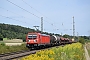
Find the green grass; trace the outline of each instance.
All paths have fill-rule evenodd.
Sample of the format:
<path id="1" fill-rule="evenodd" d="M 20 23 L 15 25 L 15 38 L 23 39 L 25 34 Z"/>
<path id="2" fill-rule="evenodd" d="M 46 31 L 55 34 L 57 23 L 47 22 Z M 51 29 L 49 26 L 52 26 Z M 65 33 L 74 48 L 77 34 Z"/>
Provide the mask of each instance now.
<path id="1" fill-rule="evenodd" d="M 4 42 L 2 41 L 0 41 L 0 44 Z"/>
<path id="2" fill-rule="evenodd" d="M 90 40 L 86 39 L 85 38 L 85 43 L 90 43 Z"/>
<path id="3" fill-rule="evenodd" d="M 8 38 L 3 38 L 3 40 L 8 40 Z"/>
<path id="4" fill-rule="evenodd" d="M 23 44 L 19 46 L 5 46 L 4 42 L 3 44 L 2 42 L 0 45 L 0 54 L 8 53 L 13 52 L 24 50 L 27 50 L 29 48 L 26 48 L 25 44 Z"/>

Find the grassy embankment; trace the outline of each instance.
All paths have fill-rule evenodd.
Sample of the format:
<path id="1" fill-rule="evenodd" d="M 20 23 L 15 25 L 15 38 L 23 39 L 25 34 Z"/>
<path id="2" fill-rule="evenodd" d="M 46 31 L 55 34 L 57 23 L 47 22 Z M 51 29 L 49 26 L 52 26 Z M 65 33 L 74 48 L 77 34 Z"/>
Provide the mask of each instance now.
<path id="1" fill-rule="evenodd" d="M 35 54 L 30 55 L 22 58 L 21 60 L 34 60 L 32 59 L 37 60 L 85 60 L 84 53 L 83 45 L 80 43 L 73 43 L 75 44 L 70 44 L 63 47 L 55 48 L 49 49 L 51 50 L 46 50 L 38 52 Z"/>
<path id="2" fill-rule="evenodd" d="M 19 46 L 4 46 L 6 45 L 2 42 L 0 45 L 0 54 L 8 53 L 13 52 L 24 50 L 27 50 L 29 48 L 26 48 L 25 44 L 23 44 Z"/>

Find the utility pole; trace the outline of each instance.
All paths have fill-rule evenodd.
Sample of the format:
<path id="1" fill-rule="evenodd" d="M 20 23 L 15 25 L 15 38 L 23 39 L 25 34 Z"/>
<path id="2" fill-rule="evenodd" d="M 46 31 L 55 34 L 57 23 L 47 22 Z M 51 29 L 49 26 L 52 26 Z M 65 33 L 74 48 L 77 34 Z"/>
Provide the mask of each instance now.
<path id="1" fill-rule="evenodd" d="M 43 32 L 43 17 L 41 17 L 41 32 Z"/>
<path id="2" fill-rule="evenodd" d="M 62 37 L 62 33 L 61 31 L 61 35 Z"/>
<path id="3" fill-rule="evenodd" d="M 79 41 L 79 33 L 77 31 L 77 41 Z"/>
<path id="4" fill-rule="evenodd" d="M 73 37 L 75 40 L 75 27 L 74 16 L 73 17 Z"/>
<path id="5" fill-rule="evenodd" d="M 90 30 L 88 31 L 89 35 L 89 41 L 90 39 Z"/>

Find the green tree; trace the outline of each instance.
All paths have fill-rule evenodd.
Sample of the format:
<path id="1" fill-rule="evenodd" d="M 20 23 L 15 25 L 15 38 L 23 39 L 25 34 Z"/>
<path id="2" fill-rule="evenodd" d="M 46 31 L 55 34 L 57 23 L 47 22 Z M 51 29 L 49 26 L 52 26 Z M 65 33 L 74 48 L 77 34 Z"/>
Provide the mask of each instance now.
<path id="1" fill-rule="evenodd" d="M 3 38 L 2 34 L 0 32 L 0 38 Z"/>
<path id="2" fill-rule="evenodd" d="M 16 38 L 24 39 L 25 41 L 25 39 L 26 37 L 22 35 L 28 34 L 26 33 L 30 32 L 34 32 L 36 30 L 33 29 L 20 26 L 16 25 L 5 24 L 3 23 L 4 24 L 0 23 L 0 37 L 3 38 L 1 37 L 6 38 L 7 38 L 11 39 Z M 24 38 L 24 37 L 25 37 L 25 38 Z"/>
<path id="3" fill-rule="evenodd" d="M 62 36 L 65 38 L 69 38 L 70 36 L 66 34 Z"/>

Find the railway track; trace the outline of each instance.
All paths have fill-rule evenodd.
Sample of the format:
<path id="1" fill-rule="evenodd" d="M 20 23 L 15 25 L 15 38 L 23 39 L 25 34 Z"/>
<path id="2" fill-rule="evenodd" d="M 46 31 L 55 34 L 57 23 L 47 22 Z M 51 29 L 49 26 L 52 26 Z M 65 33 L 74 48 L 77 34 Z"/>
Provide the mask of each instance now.
<path id="1" fill-rule="evenodd" d="M 36 52 L 36 50 L 30 51 L 31 50 L 27 50 L 25 51 L 14 52 L 10 53 L 0 54 L 0 60 L 11 60 L 17 58 L 18 58 L 29 55 L 30 54 L 35 54 Z"/>
<path id="2" fill-rule="evenodd" d="M 27 56 L 31 54 L 34 54 L 38 51 L 47 49 L 51 49 L 53 47 L 48 47 L 50 48 L 46 48 L 38 50 L 30 50 L 32 51 L 29 50 L 21 51 L 9 53 L 4 54 L 0 54 L 0 60 L 9 60 L 16 59 L 22 57 Z M 59 47 L 57 46 L 53 46 L 57 48 Z"/>

